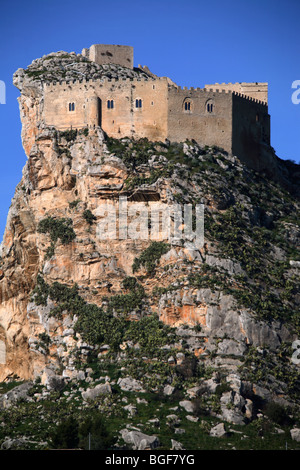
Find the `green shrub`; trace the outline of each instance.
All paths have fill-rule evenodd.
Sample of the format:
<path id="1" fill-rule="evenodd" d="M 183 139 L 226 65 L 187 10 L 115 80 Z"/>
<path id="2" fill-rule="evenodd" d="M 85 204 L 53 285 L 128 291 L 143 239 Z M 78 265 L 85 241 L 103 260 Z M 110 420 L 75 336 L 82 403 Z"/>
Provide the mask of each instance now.
<path id="1" fill-rule="evenodd" d="M 108 431 L 107 427 L 104 422 L 103 416 L 99 413 L 96 413 L 89 417 L 80 425 L 79 430 L 80 448 L 87 450 L 108 450 L 112 448 L 116 442 L 116 438 Z"/>
<path id="2" fill-rule="evenodd" d="M 157 349 L 167 344 L 171 344 L 174 340 L 175 336 L 171 327 L 166 326 L 163 322 L 161 322 L 156 314 L 151 314 L 142 318 L 137 322 L 131 322 L 128 326 L 124 335 L 125 339 L 133 341 L 135 343 L 139 343 L 140 347 L 149 352 L 153 353 L 157 353 Z"/>
<path id="3" fill-rule="evenodd" d="M 138 271 L 142 266 L 146 268 L 148 276 L 154 274 L 156 266 L 162 255 L 168 252 L 170 248 L 170 245 L 163 242 L 158 242 L 154 241 L 156 242 L 152 242 L 150 246 L 144 250 L 140 256 L 135 258 L 132 268 L 133 272 Z"/>
<path id="4" fill-rule="evenodd" d="M 59 238 L 62 244 L 68 244 L 72 242 L 76 237 L 75 233 L 72 226 L 72 220 L 67 218 L 59 218 L 57 219 L 50 216 L 39 222 L 38 227 L 38 233 L 49 233 L 51 240 L 55 243 Z"/>
<path id="5" fill-rule="evenodd" d="M 289 417 L 285 408 L 281 405 L 277 403 L 273 402 L 269 402 L 266 406 L 264 410 L 265 415 L 272 421 L 276 424 L 281 425 L 291 424 L 290 423 L 291 419 Z"/>
<path id="6" fill-rule="evenodd" d="M 86 221 L 89 225 L 93 225 L 92 224 L 96 219 L 96 218 L 92 212 L 88 209 L 83 212 L 83 216 Z"/>
<path id="7" fill-rule="evenodd" d="M 123 287 L 126 289 L 133 291 L 135 290 L 138 284 L 137 279 L 135 277 L 131 277 L 129 276 L 125 278 L 122 283 Z"/>
<path id="8" fill-rule="evenodd" d="M 143 310 L 145 301 L 145 294 L 144 290 L 142 286 L 137 284 L 129 293 L 125 294 L 118 294 L 109 298 L 108 301 L 108 306 L 107 311 L 112 314 L 114 313 L 126 315 L 133 311 L 140 312 Z"/>
<path id="9" fill-rule="evenodd" d="M 80 199 L 76 199 L 76 200 L 70 202 L 69 205 L 70 209 L 76 208 L 79 203 L 80 203 Z"/>
<path id="10" fill-rule="evenodd" d="M 176 366 L 176 370 L 177 374 L 185 380 L 196 376 L 197 374 L 197 364 L 198 366 L 197 360 L 195 356 L 191 356 L 189 357 L 185 357 L 182 362 L 182 363 Z"/>
<path id="11" fill-rule="evenodd" d="M 66 142 L 70 142 L 76 139 L 78 131 L 76 130 L 78 129 L 68 129 L 64 131 L 61 131 L 59 135 L 60 135 L 61 138 L 64 138 L 68 141 Z"/>

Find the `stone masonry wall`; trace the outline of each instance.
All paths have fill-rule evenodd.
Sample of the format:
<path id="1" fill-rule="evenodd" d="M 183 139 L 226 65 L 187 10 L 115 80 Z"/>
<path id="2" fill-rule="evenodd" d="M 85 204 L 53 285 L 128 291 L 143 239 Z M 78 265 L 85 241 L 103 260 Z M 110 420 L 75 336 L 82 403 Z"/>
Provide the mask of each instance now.
<path id="1" fill-rule="evenodd" d="M 166 79 L 142 81 L 128 79 L 123 81 L 111 80 L 54 84 L 46 85 L 44 89 L 44 119 L 46 124 L 60 129 L 81 128 L 93 125 L 99 125 L 109 136 L 119 138 L 129 136 L 147 137 L 151 140 L 164 140 L 167 136 L 167 100 L 168 84 Z M 98 116 L 95 115 L 95 99 L 98 99 Z M 69 103 L 75 104 L 74 111 L 69 111 Z M 136 107 L 136 100 L 141 100 L 141 107 Z M 108 102 L 113 102 L 108 108 Z"/>
<path id="2" fill-rule="evenodd" d="M 172 141 L 182 141 L 186 139 L 194 139 L 201 144 L 220 146 L 230 153 L 232 148 L 232 93 L 216 93 L 200 89 L 183 89 L 171 87 L 169 93 L 168 138 Z M 186 103 L 190 103 L 190 110 L 186 110 Z M 208 104 L 212 105 L 212 111 L 208 112 Z"/>
<path id="3" fill-rule="evenodd" d="M 46 124 L 62 130 L 72 128 L 100 126 L 107 135 L 116 138 L 128 137 L 147 138 L 153 141 L 183 141 L 191 138 L 203 145 L 215 145 L 237 155 L 247 163 L 259 159 L 261 142 L 270 144 L 270 120 L 267 104 L 258 100 L 226 90 L 182 88 L 171 84 L 167 77 L 162 78 L 113 80 L 107 79 L 55 83 L 45 84 L 44 89 L 44 105 L 43 118 Z M 68 107 L 74 102 L 74 110 Z"/>
<path id="4" fill-rule="evenodd" d="M 270 118 L 267 106 L 254 100 L 244 98 L 233 93 L 233 110 L 232 139 L 232 152 L 236 155 L 240 156 L 247 165 L 258 170 L 260 169 L 261 163 L 263 161 L 261 153 L 264 144 L 269 145 L 270 143 Z"/>

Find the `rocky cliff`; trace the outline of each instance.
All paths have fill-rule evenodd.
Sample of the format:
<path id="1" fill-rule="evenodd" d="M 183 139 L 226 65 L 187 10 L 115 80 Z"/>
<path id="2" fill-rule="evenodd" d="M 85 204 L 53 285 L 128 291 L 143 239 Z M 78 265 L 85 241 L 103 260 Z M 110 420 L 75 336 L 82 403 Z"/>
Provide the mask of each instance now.
<path id="1" fill-rule="evenodd" d="M 177 143 L 109 139 L 100 128 L 59 132 L 42 124 L 43 99 L 41 81 L 45 76 L 49 79 L 73 61 L 80 73 L 104 73 L 103 69 L 78 56 L 60 52 L 35 61 L 27 70 L 18 70 L 13 78 L 21 93 L 19 101 L 22 124 L 22 141 L 28 159 L 11 205 L 1 249 L 0 294 L 0 381 L 7 383 L 13 380 L 26 381 L 33 387 L 38 383 L 47 390 L 60 392 L 68 387 L 81 386 L 81 399 L 85 402 L 98 399 L 98 408 L 105 411 L 109 395 L 109 414 L 120 405 L 123 395 L 113 399 L 111 393 L 157 394 L 162 400 L 180 393 L 181 409 L 197 422 L 201 413 L 216 417 L 223 422 L 239 425 L 255 422 L 269 403 L 284 407 L 297 423 L 298 409 L 299 371 L 293 346 L 299 335 L 299 202 L 294 190 L 298 179 L 290 180 L 290 167 L 281 160 L 278 171 L 283 167 L 284 183 L 245 167 L 237 158 L 217 148 L 200 147 L 196 142 Z M 159 203 L 165 210 L 177 204 L 204 205 L 204 245 L 199 247 L 193 238 L 179 240 L 120 237 L 120 231 L 105 238 L 98 234 L 106 203 L 118 211 L 121 196 L 127 198 L 128 211 L 135 211 L 138 203 L 151 210 Z M 132 402 L 127 412 L 132 419 L 138 413 L 137 404 Z M 134 438 L 122 430 L 122 441 L 133 446 Z M 178 422 L 168 418 L 168 429 L 181 429 Z M 29 394 L 31 403 L 41 400 L 41 392 Z M 118 73 L 145 73 L 123 69 Z M 3 399 L 2 406 L 11 406 L 9 399 Z M 154 439 L 147 446 L 158 445 Z M 106 399 L 99 405 L 99 396 Z"/>

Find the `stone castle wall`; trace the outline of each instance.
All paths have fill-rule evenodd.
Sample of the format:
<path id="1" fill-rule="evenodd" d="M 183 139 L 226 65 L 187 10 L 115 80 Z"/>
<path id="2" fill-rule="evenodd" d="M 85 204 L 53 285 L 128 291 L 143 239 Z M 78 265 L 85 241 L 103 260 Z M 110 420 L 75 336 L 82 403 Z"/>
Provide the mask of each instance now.
<path id="1" fill-rule="evenodd" d="M 171 87 L 169 93 L 168 133 L 168 138 L 172 141 L 182 141 L 186 139 L 193 139 L 200 143 L 208 145 L 216 145 L 225 149 L 226 151 L 231 152 L 232 136 L 232 95 L 229 93 L 224 93 L 214 92 L 202 89 L 184 89 Z M 190 106 L 185 105 L 190 102 Z M 213 108 L 208 108 L 209 104 Z M 186 107 L 190 107 L 190 109 L 186 110 Z"/>
<path id="2" fill-rule="evenodd" d="M 46 124 L 62 130 L 66 129 L 99 126 L 110 136 L 115 138 L 130 137 L 145 137 L 151 140 L 183 141 L 187 139 L 193 139 L 202 144 L 219 146 L 231 153 L 250 159 L 259 154 L 258 149 L 261 141 L 270 143 L 270 120 L 266 103 L 228 90 L 183 88 L 171 84 L 167 77 L 147 80 L 141 79 L 111 80 L 107 79 L 97 80 L 54 83 L 46 84 L 44 88 L 44 110 L 43 117 Z M 68 109 L 74 102 L 74 109 Z M 140 101 L 140 108 L 135 104 Z"/>
<path id="3" fill-rule="evenodd" d="M 167 77 L 157 77 L 141 66 L 142 70 L 149 72 L 149 79 L 141 78 L 84 80 L 45 84 L 44 89 L 44 106 L 42 118 L 46 124 L 62 130 L 67 129 L 100 126 L 107 135 L 116 138 L 128 137 L 145 138 L 155 141 L 167 140 L 180 142 L 192 138 L 201 144 L 218 146 L 248 161 L 259 158 L 261 142 L 270 143 L 270 117 L 268 113 L 268 83 L 235 83 L 206 85 L 205 88 L 182 88 L 178 86 Z M 129 46 L 95 44 L 88 49 L 83 49 L 82 54 L 90 60 L 99 64 L 116 64 L 133 69 L 133 48 Z"/>
<path id="4" fill-rule="evenodd" d="M 232 153 L 241 157 L 246 164 L 258 169 L 260 168 L 260 162 L 264 145 L 270 145 L 270 117 L 267 106 L 261 102 L 251 99 L 246 99 L 242 96 L 237 94 L 233 94 L 233 105 L 232 140 Z"/>
<path id="5" fill-rule="evenodd" d="M 57 84 L 49 84 L 44 86 L 44 109 L 43 116 L 46 124 L 62 130 L 71 128 L 80 128 L 94 126 L 100 126 L 109 136 L 117 138 L 129 136 L 146 137 L 152 140 L 163 140 L 167 138 L 167 114 L 168 82 L 164 78 L 156 80 L 104 80 L 86 81 L 70 83 L 64 82 Z M 136 100 L 141 101 L 141 107 L 136 107 Z M 74 110 L 69 111 L 69 105 L 74 103 Z"/>

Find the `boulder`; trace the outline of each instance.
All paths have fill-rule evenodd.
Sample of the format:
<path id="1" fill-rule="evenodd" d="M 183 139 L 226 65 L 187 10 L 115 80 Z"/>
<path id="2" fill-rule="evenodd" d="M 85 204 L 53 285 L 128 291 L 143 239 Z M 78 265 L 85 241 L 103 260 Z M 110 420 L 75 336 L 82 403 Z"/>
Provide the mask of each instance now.
<path id="1" fill-rule="evenodd" d="M 229 409 L 225 407 L 222 407 L 222 419 L 223 419 L 229 423 L 231 423 L 237 425 L 245 425 L 245 418 L 242 413 L 234 409 Z"/>
<path id="2" fill-rule="evenodd" d="M 164 395 L 171 396 L 174 391 L 175 389 L 176 388 L 170 385 L 166 385 L 163 390 Z"/>
<path id="3" fill-rule="evenodd" d="M 0 396 L 0 407 L 7 408 L 9 408 L 12 404 L 16 403 L 19 399 L 25 400 L 29 399 L 28 394 L 29 389 L 32 388 L 33 384 L 32 382 L 27 382 L 17 386 L 8 392 Z"/>
<path id="4" fill-rule="evenodd" d="M 153 449 L 157 448 L 160 444 L 159 439 L 154 435 L 150 436 L 143 433 L 139 431 L 135 431 L 126 429 L 124 429 L 120 431 L 122 437 L 125 442 L 126 443 L 132 445 L 132 449 L 134 450 L 138 450 Z"/>
<path id="5" fill-rule="evenodd" d="M 171 450 L 185 450 L 182 444 L 179 442 L 175 440 L 171 439 Z"/>
<path id="6" fill-rule="evenodd" d="M 19 437 L 21 438 L 17 438 L 13 439 L 9 438 L 4 441 L 1 446 L 1 450 L 22 450 L 29 449 L 31 445 L 36 444 L 38 444 L 46 447 L 47 443 L 43 442 L 32 441 L 25 437 Z"/>
<path id="7" fill-rule="evenodd" d="M 223 393 L 220 400 L 222 416 L 222 419 L 230 423 L 238 425 L 245 425 L 245 417 L 242 410 L 244 410 L 246 404 L 246 400 L 237 392 L 231 390 L 231 391 Z"/>
<path id="8" fill-rule="evenodd" d="M 194 411 L 193 403 L 191 401 L 187 400 L 182 400 L 184 401 L 180 401 L 179 404 L 181 407 L 185 409 L 185 411 L 189 412 L 190 413 Z"/>
<path id="9" fill-rule="evenodd" d="M 128 377 L 124 378 L 119 378 L 117 383 L 123 391 L 143 392 L 145 392 L 142 385 L 138 380 L 134 379 L 131 377 Z"/>
<path id="10" fill-rule="evenodd" d="M 181 421 L 179 417 L 177 415 L 173 414 L 166 416 L 166 422 L 168 426 L 174 426 L 179 425 Z"/>
<path id="11" fill-rule="evenodd" d="M 210 436 L 215 437 L 223 437 L 227 435 L 226 429 L 225 428 L 224 423 L 219 423 L 219 424 L 210 429 Z"/>
<path id="12" fill-rule="evenodd" d="M 218 354 L 222 355 L 239 356 L 243 356 L 247 348 L 246 344 L 244 342 L 240 342 L 230 339 L 223 339 L 218 345 L 217 355 Z"/>
<path id="13" fill-rule="evenodd" d="M 137 413 L 137 409 L 134 405 L 130 404 L 124 407 L 124 410 L 126 410 L 130 416 L 135 416 Z"/>
<path id="14" fill-rule="evenodd" d="M 300 429 L 298 428 L 293 428 L 295 429 L 291 429 L 291 431 L 290 431 L 292 439 L 298 442 L 300 442 Z"/>
<path id="15" fill-rule="evenodd" d="M 199 395 L 201 391 L 201 387 L 200 386 L 196 386 L 191 388 L 186 391 L 187 395 L 191 398 L 195 398 Z"/>
<path id="16" fill-rule="evenodd" d="M 88 400 L 95 400 L 98 396 L 103 395 L 111 394 L 112 392 L 111 387 L 109 383 L 104 383 L 106 384 L 100 384 L 95 387 L 91 389 L 90 388 L 83 392 L 82 393 L 82 398 L 87 401 Z"/>

